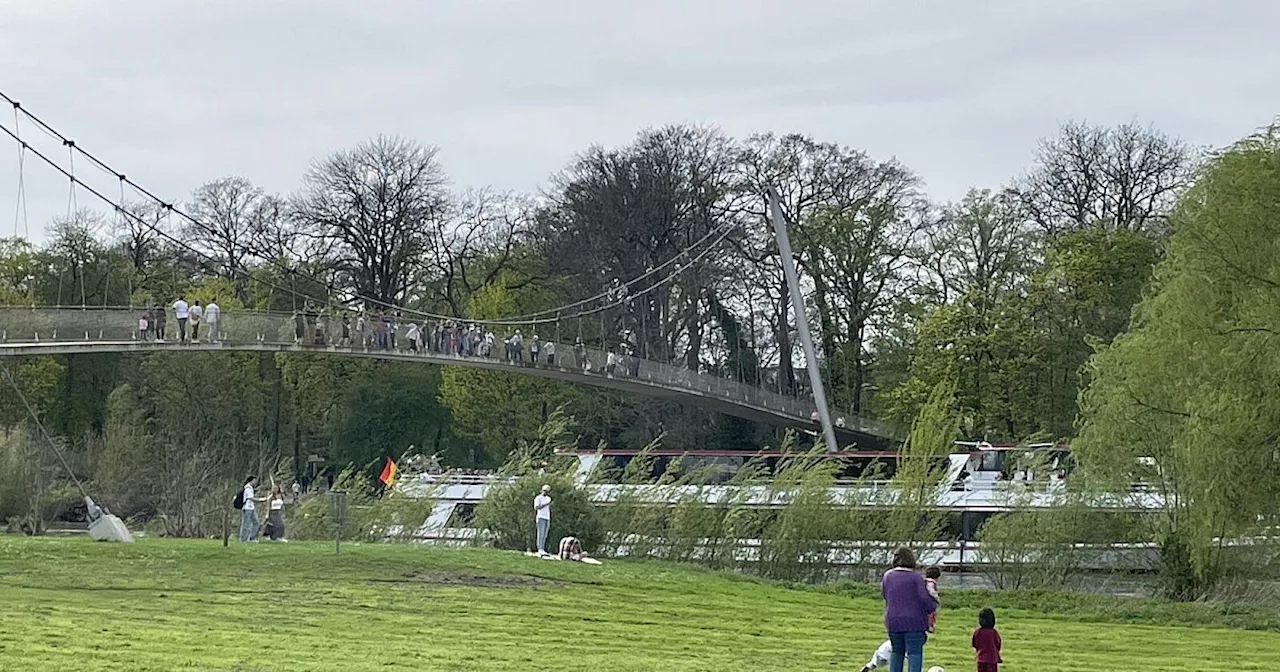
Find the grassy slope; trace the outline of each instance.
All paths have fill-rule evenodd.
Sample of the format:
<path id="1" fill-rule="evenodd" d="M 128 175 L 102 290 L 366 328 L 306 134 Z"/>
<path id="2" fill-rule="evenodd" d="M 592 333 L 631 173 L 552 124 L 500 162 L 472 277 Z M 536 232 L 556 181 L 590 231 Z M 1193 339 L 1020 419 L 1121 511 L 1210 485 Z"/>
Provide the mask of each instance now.
<path id="1" fill-rule="evenodd" d="M 220 547 L 216 542 L 145 540 L 131 546 L 94 544 L 85 540 L 32 540 L 0 537 L 0 670 L 307 670 L 311 669 L 550 670 L 569 659 L 580 670 L 856 670 L 881 640 L 880 606 L 874 598 L 824 591 L 792 590 L 720 574 L 658 564 L 610 562 L 601 567 L 542 561 L 504 552 L 354 544 L 335 557 L 331 545 L 303 544 Z M 1088 671 L 1111 670 L 1262 670 L 1264 660 L 1280 660 L 1280 633 L 1201 627 L 1105 624 L 1109 611 L 1083 615 L 1078 604 L 1065 614 L 1050 617 L 1012 608 L 1000 611 L 1008 670 Z M 973 614 L 969 603 L 944 612 L 926 658 L 951 670 L 973 670 L 967 638 Z"/>

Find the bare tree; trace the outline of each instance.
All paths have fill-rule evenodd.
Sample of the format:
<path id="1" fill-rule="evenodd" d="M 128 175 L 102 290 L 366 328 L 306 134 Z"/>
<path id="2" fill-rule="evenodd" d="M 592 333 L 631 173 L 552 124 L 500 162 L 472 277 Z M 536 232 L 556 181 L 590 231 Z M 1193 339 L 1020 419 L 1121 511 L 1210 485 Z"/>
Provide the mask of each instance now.
<path id="1" fill-rule="evenodd" d="M 436 158 L 437 148 L 396 137 L 381 136 L 349 150 L 339 152 L 314 165 L 305 177 L 303 189 L 296 199 L 293 210 L 299 224 L 312 235 L 332 242 L 336 266 L 359 294 L 380 303 L 401 305 L 412 286 L 422 256 L 431 248 L 432 232 L 440 226 L 448 200 L 446 175 Z"/>
<path id="2" fill-rule="evenodd" d="M 632 329 L 642 354 L 652 357 L 682 357 L 690 368 L 699 368 L 707 316 L 705 290 L 724 276 L 727 260 L 721 255 L 708 255 L 694 264 L 693 259 L 709 246 L 723 243 L 719 227 L 726 224 L 737 152 L 729 138 L 717 129 L 692 126 L 673 126 L 643 131 L 631 145 L 614 149 L 591 147 L 555 178 L 550 207 L 539 220 L 539 232 L 554 270 L 571 277 L 580 296 L 596 295 L 614 282 L 632 282 L 625 310 L 612 316 L 606 329 L 611 337 L 622 328 Z M 682 260 L 646 277 L 648 271 L 678 257 Z M 652 283 L 674 273 L 678 277 L 657 287 Z"/>
<path id="3" fill-rule="evenodd" d="M 1057 138 L 1041 140 L 1034 168 L 1016 184 L 1015 189 L 1032 220 L 1051 234 L 1088 227 L 1127 229 L 1162 235 L 1166 233 L 1168 216 L 1179 194 L 1191 181 L 1195 155 L 1185 143 L 1152 129 L 1130 124 L 1109 128 L 1073 122 L 1063 125 Z"/>
<path id="4" fill-rule="evenodd" d="M 204 184 L 193 193 L 191 207 L 192 215 L 199 223 L 186 222 L 184 230 L 193 247 L 215 260 L 212 271 L 221 277 L 233 279 L 244 269 L 247 261 L 256 256 L 251 246 L 254 231 L 261 226 L 264 219 L 279 219 L 279 201 L 267 195 L 264 191 L 243 177 L 226 177 Z"/>
<path id="5" fill-rule="evenodd" d="M 81 305 L 89 304 L 89 298 L 103 288 L 96 285 L 90 290 L 87 270 L 101 261 L 105 250 L 97 235 L 106 225 L 106 221 L 99 213 L 85 209 L 74 211 L 69 217 L 54 220 L 50 227 L 50 237 L 48 248 L 66 267 L 59 270 L 59 285 L 57 303 L 61 304 L 66 299 L 78 298 Z M 105 281 L 104 273 L 97 281 Z"/>
<path id="6" fill-rule="evenodd" d="M 169 223 L 164 208 L 150 201 L 125 203 L 115 217 L 113 223 L 114 232 L 121 250 L 129 260 L 135 272 L 142 274 L 144 278 L 163 247 L 163 239 L 162 232 L 166 232 Z"/>
<path id="7" fill-rule="evenodd" d="M 522 243 L 529 240 L 535 220 L 535 205 L 530 199 L 512 194 L 499 194 L 486 189 L 465 192 L 451 203 L 441 226 L 430 228 L 424 258 L 422 285 L 426 290 L 420 299 L 447 306 L 451 314 L 461 317 L 464 313 L 466 298 L 482 287 L 496 281 L 517 254 Z"/>

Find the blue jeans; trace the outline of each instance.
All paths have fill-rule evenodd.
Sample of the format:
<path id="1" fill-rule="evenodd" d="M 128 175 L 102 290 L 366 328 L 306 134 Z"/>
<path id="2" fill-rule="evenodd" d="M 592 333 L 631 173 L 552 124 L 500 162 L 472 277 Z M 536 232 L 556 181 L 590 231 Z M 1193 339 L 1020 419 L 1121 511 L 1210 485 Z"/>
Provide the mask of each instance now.
<path id="1" fill-rule="evenodd" d="M 923 648 L 927 638 L 927 633 L 923 631 L 917 632 L 889 632 L 888 635 L 892 648 L 889 668 L 890 672 L 904 672 L 904 657 L 908 660 L 908 672 L 923 672 Z"/>
<path id="2" fill-rule="evenodd" d="M 550 520 L 545 518 L 536 518 L 537 542 L 537 548 L 538 552 L 543 553 L 547 552 L 545 548 L 550 524 Z"/>
<path id="3" fill-rule="evenodd" d="M 251 542 L 257 540 L 260 526 L 260 522 L 256 514 L 256 510 L 242 509 L 242 518 L 239 533 L 239 541 L 244 542 Z"/>

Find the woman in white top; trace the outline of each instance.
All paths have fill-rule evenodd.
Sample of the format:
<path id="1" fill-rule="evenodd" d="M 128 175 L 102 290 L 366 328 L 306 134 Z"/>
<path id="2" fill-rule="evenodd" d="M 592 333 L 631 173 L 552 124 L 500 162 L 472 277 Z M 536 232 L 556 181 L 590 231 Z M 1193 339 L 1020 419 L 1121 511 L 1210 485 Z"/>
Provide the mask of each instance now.
<path id="1" fill-rule="evenodd" d="M 408 328 L 406 336 L 408 341 L 408 345 L 410 352 L 417 353 L 420 334 L 419 326 L 415 323 L 411 323 Z"/>
<path id="2" fill-rule="evenodd" d="M 284 493 L 282 488 L 277 484 L 272 487 L 271 493 L 268 499 L 269 505 L 269 513 L 266 528 L 266 536 L 273 541 L 288 541 L 285 537 L 285 525 L 283 519 Z"/>
<path id="3" fill-rule="evenodd" d="M 239 498 L 242 515 L 239 536 L 240 541 L 246 543 L 257 542 L 259 534 L 260 522 L 256 513 L 256 502 L 265 501 L 265 498 L 255 498 L 254 486 L 256 477 L 251 475 L 246 478 Z"/>

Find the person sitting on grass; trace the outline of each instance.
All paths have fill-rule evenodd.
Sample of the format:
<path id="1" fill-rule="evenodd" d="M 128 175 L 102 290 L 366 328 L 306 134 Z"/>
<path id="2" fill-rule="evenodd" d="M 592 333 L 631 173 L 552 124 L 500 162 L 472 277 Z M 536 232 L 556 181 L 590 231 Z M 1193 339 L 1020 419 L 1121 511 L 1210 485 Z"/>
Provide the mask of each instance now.
<path id="1" fill-rule="evenodd" d="M 577 538 L 573 536 L 566 536 L 560 540 L 558 558 L 562 560 L 581 561 L 588 556 L 582 549 L 581 541 Z"/>
<path id="2" fill-rule="evenodd" d="M 863 666 L 860 672 L 866 672 L 887 667 L 889 664 L 892 651 L 892 642 L 886 639 L 877 649 L 874 653 L 870 661 Z"/>
<path id="3" fill-rule="evenodd" d="M 1001 653 L 1002 643 L 1001 637 L 996 628 L 996 618 L 994 612 L 989 608 L 984 608 L 978 613 L 979 628 L 972 634 L 971 643 L 976 653 L 977 672 L 998 672 L 998 666 L 1002 661 Z"/>

